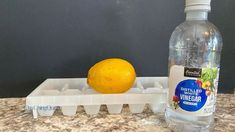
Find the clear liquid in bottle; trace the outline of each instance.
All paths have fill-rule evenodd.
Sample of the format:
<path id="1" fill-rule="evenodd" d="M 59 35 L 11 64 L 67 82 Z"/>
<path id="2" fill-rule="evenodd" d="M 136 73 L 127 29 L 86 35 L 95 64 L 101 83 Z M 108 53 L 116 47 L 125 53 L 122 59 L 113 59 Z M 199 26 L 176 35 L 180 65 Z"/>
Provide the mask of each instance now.
<path id="1" fill-rule="evenodd" d="M 165 117 L 167 122 L 172 129 L 179 132 L 186 131 L 194 132 L 201 131 L 210 131 L 213 126 L 214 120 L 215 103 L 216 99 L 220 64 L 220 55 L 222 48 L 222 38 L 217 28 L 207 20 L 207 15 L 210 10 L 210 0 L 186 0 L 186 21 L 181 24 L 174 30 L 170 39 L 169 50 L 169 87 L 168 102 Z"/>

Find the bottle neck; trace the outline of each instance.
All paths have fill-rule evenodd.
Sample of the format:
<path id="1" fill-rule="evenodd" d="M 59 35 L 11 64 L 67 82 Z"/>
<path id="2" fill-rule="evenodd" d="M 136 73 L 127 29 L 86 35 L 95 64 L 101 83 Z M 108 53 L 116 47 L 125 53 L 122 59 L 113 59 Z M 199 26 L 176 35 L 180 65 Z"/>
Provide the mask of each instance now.
<path id="1" fill-rule="evenodd" d="M 208 12 L 206 11 L 187 11 L 186 14 L 186 20 L 207 20 L 208 16 Z"/>

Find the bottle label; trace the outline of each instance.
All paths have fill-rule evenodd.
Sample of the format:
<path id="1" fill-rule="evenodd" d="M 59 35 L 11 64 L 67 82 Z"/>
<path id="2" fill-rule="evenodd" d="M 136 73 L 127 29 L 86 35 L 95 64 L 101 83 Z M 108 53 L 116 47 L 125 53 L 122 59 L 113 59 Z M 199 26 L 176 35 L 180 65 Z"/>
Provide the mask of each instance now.
<path id="1" fill-rule="evenodd" d="M 174 111 L 190 115 L 202 116 L 206 116 L 210 115 L 214 112 L 215 108 L 215 104 L 217 91 L 218 82 L 219 68 L 215 67 L 216 68 L 192 68 L 176 65 L 175 65 L 170 68 L 169 83 L 169 97 L 168 101 L 170 106 Z"/>

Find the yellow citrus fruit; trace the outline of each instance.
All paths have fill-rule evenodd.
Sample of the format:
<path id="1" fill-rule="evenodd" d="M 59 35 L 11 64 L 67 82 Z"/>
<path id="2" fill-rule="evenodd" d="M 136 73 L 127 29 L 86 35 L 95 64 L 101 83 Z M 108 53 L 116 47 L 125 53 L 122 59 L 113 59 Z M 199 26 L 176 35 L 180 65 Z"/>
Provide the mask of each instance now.
<path id="1" fill-rule="evenodd" d="M 133 66 L 127 61 L 122 59 L 116 58 L 112 58 L 110 59 L 106 59 L 97 63 L 89 69 L 87 81 L 88 85 L 98 92 L 103 93 L 121 93 L 125 92 L 131 88 L 134 83 L 136 76 L 135 70 Z"/>

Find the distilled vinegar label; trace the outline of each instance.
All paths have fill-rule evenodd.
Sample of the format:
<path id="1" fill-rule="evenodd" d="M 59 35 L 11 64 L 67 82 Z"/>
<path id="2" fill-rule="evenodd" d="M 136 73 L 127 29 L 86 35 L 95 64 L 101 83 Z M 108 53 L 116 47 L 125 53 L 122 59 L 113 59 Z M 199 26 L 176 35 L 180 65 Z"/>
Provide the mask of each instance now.
<path id="1" fill-rule="evenodd" d="M 218 75 L 219 69 L 217 68 L 193 68 L 175 65 L 173 66 L 172 66 L 170 70 L 169 81 L 169 99 L 168 99 L 170 107 L 175 111 L 186 114 L 191 114 L 200 116 L 204 116 L 211 115 L 214 111 L 216 96 L 218 80 Z"/>

